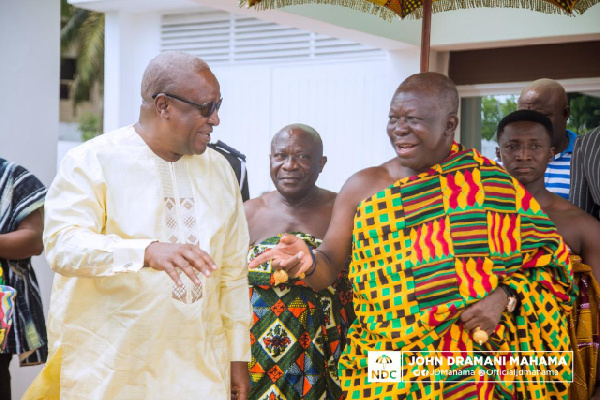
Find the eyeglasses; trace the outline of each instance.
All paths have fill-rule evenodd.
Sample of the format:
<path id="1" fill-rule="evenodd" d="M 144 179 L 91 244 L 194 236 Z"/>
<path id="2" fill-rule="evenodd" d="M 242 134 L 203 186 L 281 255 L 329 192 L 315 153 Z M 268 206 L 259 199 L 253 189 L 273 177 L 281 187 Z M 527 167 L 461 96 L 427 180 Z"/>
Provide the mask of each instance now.
<path id="1" fill-rule="evenodd" d="M 205 118 L 209 118 L 213 114 L 215 110 L 219 110 L 223 100 L 222 98 L 217 101 L 219 102 L 208 102 L 200 104 L 191 101 L 169 93 L 164 92 L 160 92 L 152 95 L 152 99 L 155 99 L 158 95 L 162 94 L 166 96 L 187 104 L 193 105 L 199 110 L 201 115 Z"/>

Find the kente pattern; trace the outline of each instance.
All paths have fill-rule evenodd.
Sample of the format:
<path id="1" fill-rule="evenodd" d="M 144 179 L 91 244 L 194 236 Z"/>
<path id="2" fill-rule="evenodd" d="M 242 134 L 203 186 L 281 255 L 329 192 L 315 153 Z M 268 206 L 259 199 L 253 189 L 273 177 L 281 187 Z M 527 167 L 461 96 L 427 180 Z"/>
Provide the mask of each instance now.
<path id="1" fill-rule="evenodd" d="M 598 354 L 600 343 L 599 308 L 600 302 L 600 286 L 594 276 L 592 269 L 589 265 L 583 264 L 580 256 L 572 254 L 570 256 L 574 278 L 574 284 L 578 287 L 579 292 L 569 318 L 569 332 L 574 354 L 574 361 L 573 382 L 570 386 L 569 400 L 586 400 L 591 398 L 596 388 L 596 381 Z"/>
<path id="2" fill-rule="evenodd" d="M 494 377 L 479 377 L 479 366 L 464 366 L 475 370 L 476 374 L 438 377 L 436 383 L 425 383 L 415 379 L 410 382 L 370 383 L 367 374 L 367 355 L 369 351 L 444 351 L 451 355 L 453 351 L 479 352 L 484 351 L 569 351 L 570 347 L 566 320 L 575 294 L 566 246 L 533 197 L 500 167 L 474 150 L 466 150 L 455 142 L 448 159 L 417 176 L 402 179 L 361 202 L 357 209 L 354 221 L 352 260 L 349 273 L 354 292 L 354 303 L 357 319 L 348 332 L 348 343 L 339 363 L 342 387 L 348 399 L 396 400 L 401 399 L 507 399 L 522 398 L 567 399 L 568 385 L 556 381 L 570 379 L 571 358 L 552 383 L 544 383 L 540 377 L 528 378 L 534 382 L 523 384 L 520 377 L 507 377 L 501 382 L 493 384 Z M 520 305 L 516 313 L 504 313 L 496 331 L 483 346 L 474 342 L 459 320 L 463 309 L 494 291 L 501 280 L 518 293 Z M 404 363 L 403 374 L 414 372 Z"/>
<path id="3" fill-rule="evenodd" d="M 352 306 L 352 292 L 346 271 L 342 272 L 332 286 L 317 292 L 306 286 L 304 282 L 298 279 L 291 279 L 286 283 L 275 286 L 269 262 L 249 272 L 250 296 L 253 309 L 254 324 L 251 330 L 252 360 L 249 365 L 252 387 L 249 398 L 254 400 L 297 399 L 343 399 L 338 376 L 337 363 L 346 343 L 346 331 L 355 318 Z M 260 253 L 276 245 L 282 235 L 264 240 L 261 244 L 251 246 L 248 259 L 253 259 Z M 292 232 L 301 238 L 312 248 L 318 246 L 321 240 L 300 232 Z"/>
<path id="4" fill-rule="evenodd" d="M 0 350 L 3 350 L 6 344 L 6 340 L 12 324 L 12 316 L 14 312 L 14 298 L 16 294 L 15 289 L 9 286 L 4 286 L 5 282 L 3 270 L 3 267 L 0 263 Z"/>

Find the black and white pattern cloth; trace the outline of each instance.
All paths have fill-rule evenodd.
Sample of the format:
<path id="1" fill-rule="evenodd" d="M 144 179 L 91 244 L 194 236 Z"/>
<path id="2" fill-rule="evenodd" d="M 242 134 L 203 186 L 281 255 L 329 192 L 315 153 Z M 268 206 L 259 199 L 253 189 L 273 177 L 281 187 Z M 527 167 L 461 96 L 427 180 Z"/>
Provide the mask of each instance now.
<path id="1" fill-rule="evenodd" d="M 578 137 L 575 143 L 571 164 L 571 183 L 569 200 L 575 205 L 581 208 L 598 219 L 600 219 L 600 126 L 596 129 Z"/>
<path id="2" fill-rule="evenodd" d="M 15 312 L 6 347 L 1 353 L 8 354 L 18 354 L 21 365 L 33 365 L 45 362 L 48 354 L 46 329 L 39 285 L 31 264 L 31 258 L 19 260 L 12 260 L 0 259 L 1 264 L 4 269 L 6 285 L 13 287 L 16 291 L 15 302 Z M 23 167 L 0 158 L 0 235 L 15 231 L 21 222 L 37 209 L 43 206 L 46 190 L 42 182 Z"/>

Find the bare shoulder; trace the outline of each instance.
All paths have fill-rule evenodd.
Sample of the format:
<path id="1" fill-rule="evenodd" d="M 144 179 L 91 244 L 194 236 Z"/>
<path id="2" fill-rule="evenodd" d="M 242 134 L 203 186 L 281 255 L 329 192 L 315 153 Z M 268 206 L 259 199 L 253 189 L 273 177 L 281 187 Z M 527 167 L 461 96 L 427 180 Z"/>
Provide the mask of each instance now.
<path id="1" fill-rule="evenodd" d="M 552 208 L 555 212 L 560 213 L 564 213 L 566 217 L 570 218 L 585 219 L 588 217 L 594 220 L 596 220 L 588 214 L 582 209 L 569 202 L 569 201 L 558 195 L 553 193 L 552 195 L 553 197 Z"/>
<path id="2" fill-rule="evenodd" d="M 340 192 L 340 197 L 347 199 L 356 207 L 363 200 L 380 191 L 386 188 L 397 180 L 393 177 L 394 159 L 393 159 L 378 166 L 370 167 L 359 171 L 347 179 Z"/>
<path id="3" fill-rule="evenodd" d="M 584 242 L 593 238 L 594 241 L 600 240 L 600 222 L 580 208 L 572 204 L 565 199 L 555 194 L 554 200 L 551 207 L 547 211 L 550 218 L 554 223 L 561 234 L 573 250 L 577 250 L 576 247 L 579 247 L 578 243 Z M 573 241 L 574 238 L 578 241 Z"/>
<path id="4" fill-rule="evenodd" d="M 571 205 L 571 207 L 566 214 L 566 218 L 569 218 L 572 224 L 580 227 L 585 236 L 591 235 L 592 233 L 596 237 L 600 237 L 600 222 L 595 218 L 577 206 Z"/>
<path id="5" fill-rule="evenodd" d="M 247 200 L 244 204 L 245 211 L 247 215 L 250 213 L 255 213 L 260 210 L 264 208 L 268 207 L 269 202 L 271 197 L 273 196 L 274 192 L 270 192 L 262 194 L 258 197 L 251 199 Z"/>
<path id="6" fill-rule="evenodd" d="M 579 241 L 579 250 L 577 253 L 582 256 L 583 261 L 590 266 L 600 267 L 600 249 L 597 244 L 600 243 L 600 222 L 579 208 L 578 210 L 569 212 L 570 216 L 570 222 L 572 229 L 577 230 Z M 565 216 L 565 218 L 569 218 L 569 216 Z"/>
<path id="7" fill-rule="evenodd" d="M 343 188 L 354 188 L 358 189 L 363 188 L 363 192 L 367 193 L 371 189 L 377 190 L 378 189 L 382 189 L 392 184 L 389 170 L 387 162 L 378 166 L 370 167 L 359 171 L 348 178 Z"/>
<path id="8" fill-rule="evenodd" d="M 320 196 L 322 200 L 321 200 L 323 205 L 332 207 L 334 203 L 338 193 L 337 192 L 333 192 L 322 188 L 319 188 Z"/>

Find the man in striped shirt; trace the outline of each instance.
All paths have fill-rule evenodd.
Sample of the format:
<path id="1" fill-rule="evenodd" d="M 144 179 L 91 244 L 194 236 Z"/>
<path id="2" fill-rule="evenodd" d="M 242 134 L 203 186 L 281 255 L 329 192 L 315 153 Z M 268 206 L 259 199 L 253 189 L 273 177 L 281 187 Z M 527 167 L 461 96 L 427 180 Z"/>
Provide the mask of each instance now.
<path id="1" fill-rule="evenodd" d="M 550 119 L 553 126 L 552 145 L 555 149 L 553 160 L 548 163 L 545 175 L 545 185 L 548 190 L 559 195 L 565 199 L 569 199 L 570 181 L 570 166 L 574 143 L 577 135 L 573 132 L 566 129 L 567 122 L 570 112 L 567 96 L 564 88 L 556 81 L 544 78 L 536 80 L 524 88 L 518 100 L 518 110 L 525 109 L 538 111 Z"/>
<path id="2" fill-rule="evenodd" d="M 570 201 L 575 205 L 581 208 L 596 218 L 600 220 L 600 126 L 594 130 L 578 137 L 574 147 L 572 165 L 572 184 L 570 190 Z"/>

